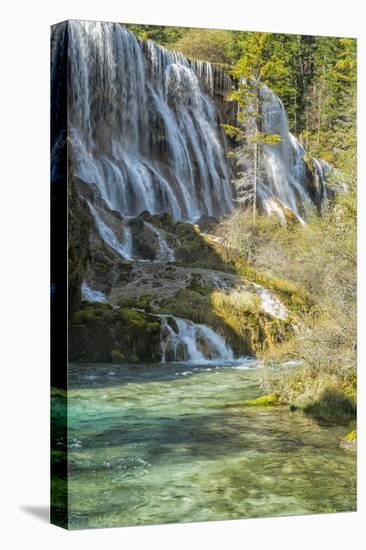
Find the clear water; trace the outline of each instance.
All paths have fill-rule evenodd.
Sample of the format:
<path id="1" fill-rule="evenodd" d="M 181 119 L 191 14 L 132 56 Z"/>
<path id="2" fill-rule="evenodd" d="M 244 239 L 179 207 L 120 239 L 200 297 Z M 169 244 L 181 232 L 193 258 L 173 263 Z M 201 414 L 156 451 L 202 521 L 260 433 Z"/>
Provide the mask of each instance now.
<path id="1" fill-rule="evenodd" d="M 242 400 L 256 397 L 261 394 L 257 381 L 258 367 L 253 360 L 239 363 L 170 364 L 127 366 L 105 365 L 70 365 L 68 409 L 69 439 L 69 528 L 84 528 L 199 521 L 356 510 L 356 462 L 354 457 L 339 448 L 339 439 L 347 433 L 347 427 L 324 427 L 300 412 L 290 412 L 285 408 L 260 409 L 241 406 Z"/>

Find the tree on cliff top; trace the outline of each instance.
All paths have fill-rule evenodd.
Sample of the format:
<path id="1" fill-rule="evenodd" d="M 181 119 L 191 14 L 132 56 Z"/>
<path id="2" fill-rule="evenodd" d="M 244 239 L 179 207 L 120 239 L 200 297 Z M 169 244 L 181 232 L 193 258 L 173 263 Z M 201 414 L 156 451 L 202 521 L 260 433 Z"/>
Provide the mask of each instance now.
<path id="1" fill-rule="evenodd" d="M 180 51 L 187 57 L 211 62 L 216 64 L 229 66 L 232 62 L 232 54 L 233 32 L 229 31 L 212 29 L 202 29 L 190 28 L 174 45 L 174 49 Z"/>

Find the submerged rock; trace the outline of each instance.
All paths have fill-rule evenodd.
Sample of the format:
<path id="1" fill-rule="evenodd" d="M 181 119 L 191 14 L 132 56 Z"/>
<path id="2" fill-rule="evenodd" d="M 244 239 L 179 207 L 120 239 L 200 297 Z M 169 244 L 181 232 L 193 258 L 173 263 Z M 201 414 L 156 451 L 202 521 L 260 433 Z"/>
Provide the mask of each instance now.
<path id="1" fill-rule="evenodd" d="M 344 439 L 341 441 L 340 446 L 343 449 L 349 452 L 356 453 L 357 451 L 357 434 L 356 430 L 353 430 L 353 431 L 346 435 Z"/>

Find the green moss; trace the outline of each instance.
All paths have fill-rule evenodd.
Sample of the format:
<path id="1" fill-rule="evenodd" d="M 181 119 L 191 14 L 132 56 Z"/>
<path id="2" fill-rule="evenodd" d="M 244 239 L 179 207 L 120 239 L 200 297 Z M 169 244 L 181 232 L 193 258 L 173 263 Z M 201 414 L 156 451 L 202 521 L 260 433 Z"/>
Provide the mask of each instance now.
<path id="1" fill-rule="evenodd" d="M 112 308 L 111 308 L 110 304 L 101 303 L 83 303 L 80 310 L 74 313 L 71 319 L 73 324 L 84 324 L 90 321 L 97 319 L 103 319 L 106 315 Z"/>
<path id="2" fill-rule="evenodd" d="M 145 315 L 141 312 L 133 309 L 125 308 L 121 308 L 119 312 L 119 317 L 124 321 L 130 326 L 133 326 L 139 328 L 145 328 L 146 323 L 146 319 Z"/>
<path id="3" fill-rule="evenodd" d="M 146 333 L 154 333 L 160 330 L 160 322 L 157 318 L 136 309 L 127 307 L 123 307 L 111 311 L 105 318 L 109 323 L 113 324 L 119 321 L 129 329 L 148 332 Z"/>
<path id="4" fill-rule="evenodd" d="M 152 297 L 150 294 L 139 296 L 129 296 L 122 298 L 118 301 L 118 305 L 122 308 L 137 308 L 144 309 L 147 313 L 151 311 L 152 307 L 151 305 Z"/>
<path id="5" fill-rule="evenodd" d="M 272 395 L 267 395 L 261 396 L 255 399 L 249 400 L 244 401 L 243 405 L 247 406 L 268 407 L 280 405 L 279 395 L 275 394 L 270 394 Z"/>
<path id="6" fill-rule="evenodd" d="M 195 288 L 185 288 L 187 289 L 182 289 L 173 297 L 164 301 L 160 304 L 159 312 L 173 315 L 180 317 L 189 319 L 196 323 L 213 324 L 215 316 L 212 311 L 210 300 L 210 290 L 207 290 Z"/>
<path id="7" fill-rule="evenodd" d="M 93 308 L 89 307 L 90 308 L 85 308 L 82 310 L 78 311 L 73 314 L 72 319 L 71 319 L 73 324 L 83 324 L 93 320 L 97 318 L 95 314 L 95 312 Z"/>

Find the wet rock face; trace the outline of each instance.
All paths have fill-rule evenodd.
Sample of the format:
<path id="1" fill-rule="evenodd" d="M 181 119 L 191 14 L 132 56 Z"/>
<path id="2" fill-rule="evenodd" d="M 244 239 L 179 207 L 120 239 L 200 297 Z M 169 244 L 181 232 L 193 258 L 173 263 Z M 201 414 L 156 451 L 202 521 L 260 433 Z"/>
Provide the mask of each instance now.
<path id="1" fill-rule="evenodd" d="M 129 222 L 129 227 L 132 233 L 133 241 L 133 257 L 141 258 L 152 261 L 158 257 L 159 251 L 159 242 L 156 235 L 144 222 L 143 218 L 135 218 Z"/>
<path id="2" fill-rule="evenodd" d="M 320 210 L 322 195 L 322 190 L 320 186 L 319 178 L 317 176 L 316 171 L 313 160 L 310 155 L 307 154 L 303 157 L 305 169 L 305 185 L 311 199 L 317 207 Z"/>
<path id="3" fill-rule="evenodd" d="M 74 313 L 69 326 L 69 361 L 114 362 L 118 359 L 122 362 L 136 362 L 159 361 L 161 357 L 160 342 L 160 323 L 159 319 L 136 309 L 123 308 L 113 309 L 107 304 L 84 304 L 80 311 Z"/>
<path id="4" fill-rule="evenodd" d="M 217 225 L 220 221 L 218 219 L 212 216 L 203 215 L 195 222 L 197 226 L 199 226 L 200 230 L 204 232 L 208 232 L 213 230 Z"/>
<path id="5" fill-rule="evenodd" d="M 69 287 L 69 314 L 71 315 L 80 307 L 81 297 L 81 286 L 84 279 L 90 252 L 89 245 L 89 235 L 91 230 L 92 224 L 91 218 L 85 203 L 79 195 L 76 188 L 76 182 L 74 178 L 70 177 L 68 181 L 68 275 L 69 279 L 68 283 Z"/>

